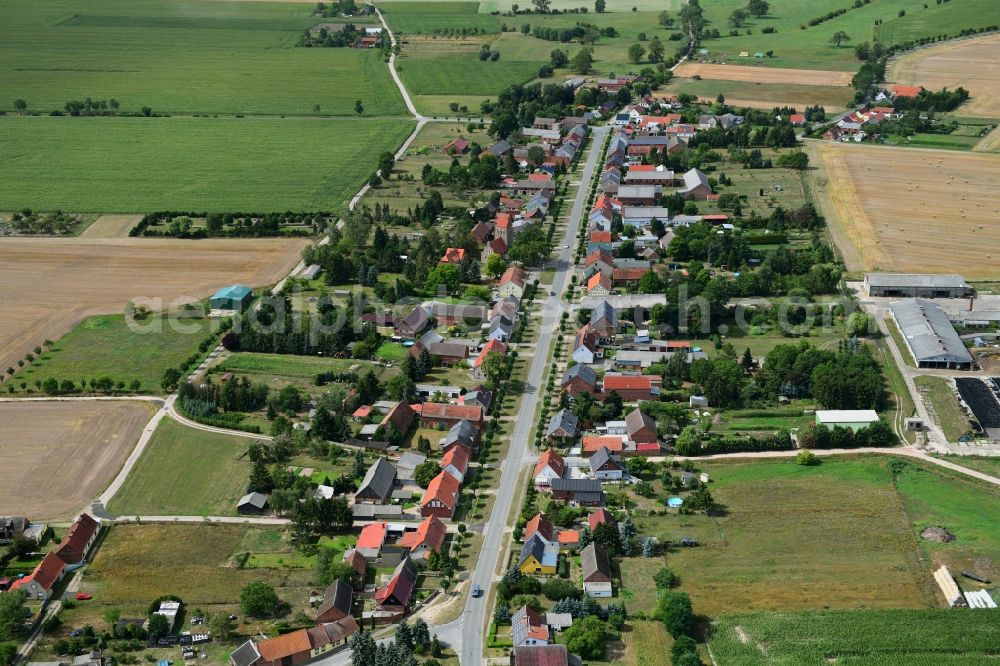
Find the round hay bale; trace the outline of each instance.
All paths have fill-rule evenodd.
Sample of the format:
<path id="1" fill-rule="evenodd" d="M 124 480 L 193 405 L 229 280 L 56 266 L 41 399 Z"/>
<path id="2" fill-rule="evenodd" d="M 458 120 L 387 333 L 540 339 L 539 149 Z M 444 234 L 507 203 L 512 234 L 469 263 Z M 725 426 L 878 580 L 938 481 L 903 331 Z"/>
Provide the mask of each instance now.
<path id="1" fill-rule="evenodd" d="M 925 540 L 941 543 L 950 543 L 956 541 L 956 537 L 954 534 L 939 526 L 930 526 L 921 531 L 921 538 Z"/>

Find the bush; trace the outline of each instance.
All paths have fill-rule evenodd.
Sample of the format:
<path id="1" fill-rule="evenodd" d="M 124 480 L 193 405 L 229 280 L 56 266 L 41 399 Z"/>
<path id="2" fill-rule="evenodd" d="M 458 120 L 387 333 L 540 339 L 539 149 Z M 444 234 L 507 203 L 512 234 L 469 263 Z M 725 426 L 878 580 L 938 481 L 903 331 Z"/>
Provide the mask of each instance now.
<path id="1" fill-rule="evenodd" d="M 821 464 L 821 459 L 809 450 L 801 450 L 796 457 L 796 464 L 804 466 L 816 466 Z"/>

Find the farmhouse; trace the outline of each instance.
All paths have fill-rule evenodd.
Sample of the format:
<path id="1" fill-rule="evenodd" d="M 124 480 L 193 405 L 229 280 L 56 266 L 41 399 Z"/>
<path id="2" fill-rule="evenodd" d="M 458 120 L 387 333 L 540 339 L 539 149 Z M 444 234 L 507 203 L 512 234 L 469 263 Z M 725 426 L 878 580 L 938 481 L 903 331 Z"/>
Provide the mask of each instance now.
<path id="1" fill-rule="evenodd" d="M 312 628 L 302 629 L 261 641 L 255 644 L 253 640 L 247 641 L 231 654 L 229 659 L 231 666 L 298 666 L 330 651 L 335 647 L 344 644 L 359 628 L 355 619 L 351 615 L 334 622 L 324 623 Z"/>
<path id="2" fill-rule="evenodd" d="M 385 458 L 381 457 L 369 467 L 355 495 L 355 503 L 387 504 L 391 498 L 392 492 L 396 486 L 397 474 L 396 468 Z"/>
<path id="3" fill-rule="evenodd" d="M 54 588 L 62 579 L 65 573 L 66 564 L 55 552 L 49 552 L 35 568 L 32 573 L 14 582 L 10 590 L 23 590 L 29 599 L 47 601 L 50 597 Z"/>
<path id="4" fill-rule="evenodd" d="M 609 450 L 607 447 L 600 447 L 594 455 L 590 457 L 589 464 L 592 476 L 597 479 L 603 481 L 621 481 L 625 476 L 625 468 Z"/>
<path id="5" fill-rule="evenodd" d="M 418 305 L 411 310 L 409 314 L 396 322 L 395 327 L 396 334 L 400 337 L 411 339 L 415 338 L 426 329 L 430 322 L 431 317 L 428 311 L 423 307 Z"/>
<path id="6" fill-rule="evenodd" d="M 457 507 L 460 489 L 460 482 L 447 472 L 442 471 L 431 481 L 426 490 L 420 505 L 421 515 L 425 517 L 434 516 L 444 519 L 452 518 Z"/>
<path id="7" fill-rule="evenodd" d="M 631 440 L 637 442 L 655 442 L 658 438 L 657 428 L 655 419 L 654 419 L 637 408 L 626 415 L 625 419 L 628 435 Z"/>
<path id="8" fill-rule="evenodd" d="M 519 266 L 510 266 L 502 276 L 498 286 L 498 291 L 501 298 L 513 296 L 519 299 L 523 296 L 526 280 L 526 273 Z"/>
<path id="9" fill-rule="evenodd" d="M 463 420 L 469 421 L 474 425 L 479 426 L 483 420 L 482 408 L 478 405 L 460 405 L 426 402 L 418 404 L 415 409 L 420 415 L 421 424 L 428 427 L 436 427 L 440 425 L 450 427 Z"/>
<path id="10" fill-rule="evenodd" d="M 613 597 L 612 578 L 612 573 L 609 559 L 602 546 L 595 542 L 591 542 L 581 553 L 581 563 L 583 586 L 584 592 L 591 597 Z"/>
<path id="11" fill-rule="evenodd" d="M 99 522 L 86 513 L 80 515 L 70 528 L 54 552 L 68 565 L 76 564 L 85 560 L 93 544 L 96 540 L 100 526 Z"/>
<path id="12" fill-rule="evenodd" d="M 219 289 L 210 299 L 210 309 L 215 310 L 241 311 L 248 305 L 252 299 L 252 290 L 248 287 L 241 285 L 233 285 Z"/>
<path id="13" fill-rule="evenodd" d="M 479 435 L 479 431 L 471 422 L 463 419 L 451 427 L 446 435 L 439 443 L 439 448 L 443 451 L 449 451 L 455 448 L 464 448 L 470 450 L 476 446 Z"/>
<path id="14" fill-rule="evenodd" d="M 526 523 L 522 536 L 525 541 L 526 541 L 536 534 L 539 534 L 547 544 L 556 544 L 558 541 L 556 528 L 545 514 L 540 512 Z"/>
<path id="15" fill-rule="evenodd" d="M 351 615 L 353 591 L 348 584 L 338 579 L 325 589 L 323 603 L 317 608 L 317 622 L 331 622 L 340 620 Z"/>
<path id="16" fill-rule="evenodd" d="M 429 516 L 423 520 L 415 531 L 406 531 L 397 544 L 409 551 L 409 557 L 418 560 L 425 560 L 431 552 L 439 552 L 444 543 L 447 535 L 447 529 L 443 522 L 435 516 Z"/>
<path id="17" fill-rule="evenodd" d="M 544 488 L 548 487 L 553 479 L 561 479 L 565 468 L 564 459 L 555 450 L 550 448 L 543 452 L 535 466 L 533 475 L 535 485 Z"/>
<path id="18" fill-rule="evenodd" d="M 974 362 L 971 355 L 952 325 L 946 313 L 936 304 L 927 300 L 914 298 L 895 302 L 890 305 L 890 311 L 915 361 L 920 368 L 943 368 L 965 370 L 972 369 Z"/>
<path id="19" fill-rule="evenodd" d="M 645 375 L 614 373 L 609 372 L 603 376 L 602 393 L 607 394 L 613 391 L 617 392 L 625 401 L 648 400 L 658 400 L 662 378 L 658 375 Z"/>
<path id="20" fill-rule="evenodd" d="M 362 529 L 359 535 L 355 550 L 367 560 L 375 560 L 381 555 L 381 551 L 386 541 L 388 530 L 388 524 L 384 522 L 380 521 L 367 524 Z"/>
<path id="21" fill-rule="evenodd" d="M 955 298 L 965 298 L 971 294 L 971 288 L 960 275 L 868 273 L 864 276 L 864 289 L 868 296 L 875 297 Z"/>
<path id="22" fill-rule="evenodd" d="M 817 426 L 822 425 L 832 428 L 836 426 L 849 429 L 856 431 L 880 420 L 877 414 L 874 410 L 817 410 L 815 414 L 815 422 Z"/>
<path id="23" fill-rule="evenodd" d="M 442 470 L 455 478 L 459 483 L 463 483 L 465 476 L 468 472 L 471 449 L 464 446 L 454 446 L 447 450 L 439 462 L 439 466 Z"/>
<path id="24" fill-rule="evenodd" d="M 561 389 L 570 395 L 575 395 L 581 393 L 588 393 L 593 394 L 596 388 L 597 376 L 595 372 L 590 366 L 583 364 L 578 364 L 569 368 L 562 377 L 561 384 Z"/>
<path id="25" fill-rule="evenodd" d="M 610 512 L 603 508 L 599 508 L 588 515 L 588 524 L 591 532 L 595 531 L 598 525 L 608 523 L 606 524 L 617 525 L 617 521 L 614 516 Z"/>
<path id="26" fill-rule="evenodd" d="M 410 604 L 416 584 L 418 574 L 417 567 L 408 556 L 402 559 L 394 571 L 388 583 L 376 591 L 374 599 L 379 609 L 404 611 Z"/>
<path id="27" fill-rule="evenodd" d="M 565 645 L 557 644 L 549 645 L 536 645 L 514 646 L 510 659 L 510 666 L 581 666 L 583 662 L 578 655 L 569 653 Z"/>
<path id="28" fill-rule="evenodd" d="M 535 645 L 547 645 L 549 640 L 549 631 L 542 615 L 532 610 L 527 606 L 523 606 L 512 615 L 512 641 L 514 646 Z"/>
<path id="29" fill-rule="evenodd" d="M 521 550 L 518 562 L 518 567 L 521 572 L 528 575 L 555 575 L 557 569 L 559 550 L 558 544 L 551 544 L 544 539 L 541 534 L 537 532 L 525 540 Z"/>
<path id="30" fill-rule="evenodd" d="M 551 440 L 562 439 L 571 439 L 575 438 L 578 430 L 578 419 L 569 409 L 562 409 L 554 415 L 550 420 L 546 430 L 546 437 Z"/>

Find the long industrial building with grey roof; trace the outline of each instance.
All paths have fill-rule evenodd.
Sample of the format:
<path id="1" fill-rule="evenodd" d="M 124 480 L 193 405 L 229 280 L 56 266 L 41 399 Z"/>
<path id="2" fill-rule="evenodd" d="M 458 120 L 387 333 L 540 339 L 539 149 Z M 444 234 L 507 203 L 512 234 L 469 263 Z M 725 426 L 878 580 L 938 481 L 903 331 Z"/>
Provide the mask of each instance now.
<path id="1" fill-rule="evenodd" d="M 912 297 L 935 298 L 963 298 L 971 294 L 971 288 L 961 276 L 956 274 L 912 274 L 890 273 L 867 273 L 864 279 L 865 292 L 872 297 Z"/>
<path id="2" fill-rule="evenodd" d="M 952 325 L 946 313 L 937 304 L 924 299 L 912 298 L 890 303 L 890 311 L 918 367 L 968 370 L 973 367 L 974 361 L 971 355 Z"/>

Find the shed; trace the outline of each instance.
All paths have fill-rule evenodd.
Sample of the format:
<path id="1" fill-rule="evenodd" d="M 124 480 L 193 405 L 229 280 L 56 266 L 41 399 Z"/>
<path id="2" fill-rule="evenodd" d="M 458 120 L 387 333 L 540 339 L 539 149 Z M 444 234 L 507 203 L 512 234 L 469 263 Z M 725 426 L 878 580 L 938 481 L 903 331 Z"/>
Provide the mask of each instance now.
<path id="1" fill-rule="evenodd" d="M 262 494 L 257 492 L 251 492 L 241 498 L 237 504 L 237 510 L 239 514 L 246 515 L 261 515 L 264 511 L 269 500 L 268 496 Z"/>
<path id="2" fill-rule="evenodd" d="M 817 410 L 815 416 L 815 421 L 816 425 L 823 425 L 831 428 L 837 426 L 844 428 L 849 428 L 854 431 L 861 429 L 879 420 L 877 413 L 873 410 Z"/>

